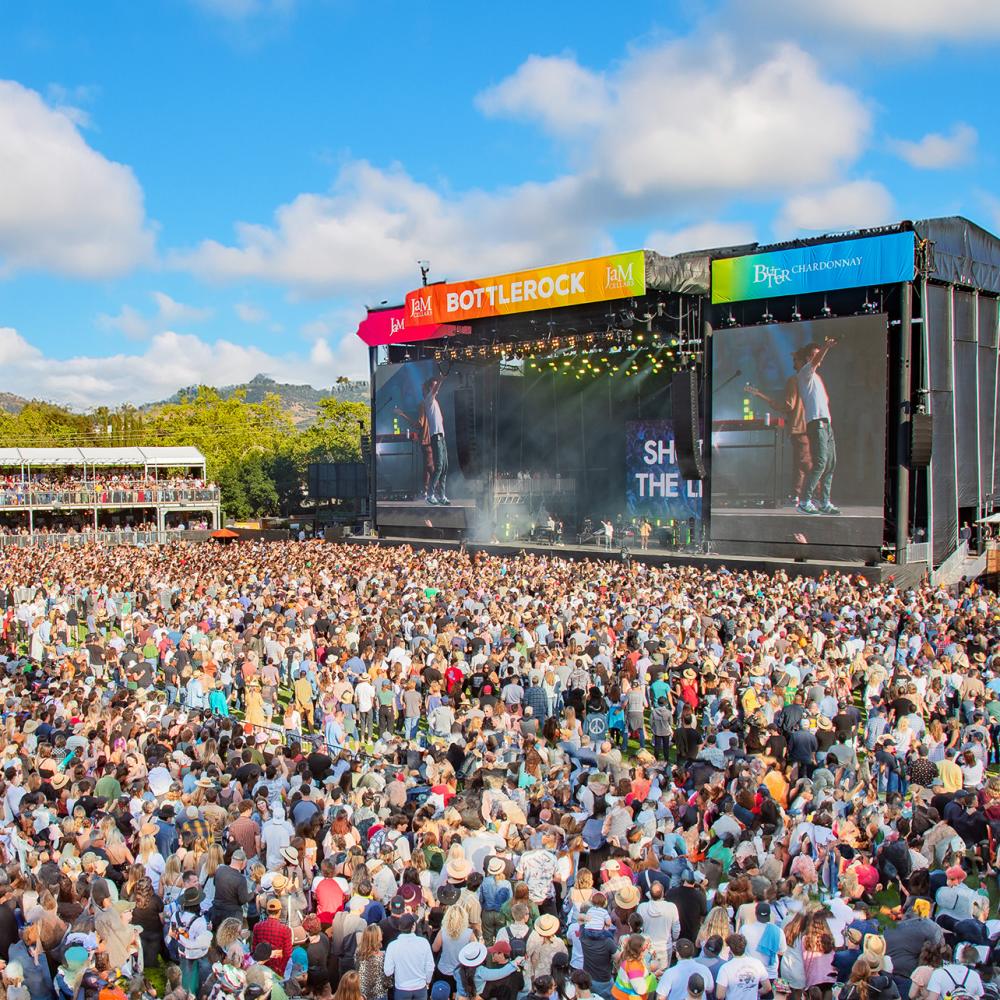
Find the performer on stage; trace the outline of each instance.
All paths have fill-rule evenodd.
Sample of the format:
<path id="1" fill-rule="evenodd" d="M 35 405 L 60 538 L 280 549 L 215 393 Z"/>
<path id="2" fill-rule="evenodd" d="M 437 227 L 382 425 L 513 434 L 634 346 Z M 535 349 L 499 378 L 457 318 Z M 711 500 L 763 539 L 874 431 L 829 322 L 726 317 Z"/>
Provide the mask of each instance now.
<path id="1" fill-rule="evenodd" d="M 415 417 L 398 408 L 395 409 L 395 414 L 408 423 L 416 440 L 420 444 L 423 458 L 423 498 L 427 499 L 431 494 L 431 481 L 434 470 L 434 453 L 432 445 L 430 431 L 423 403 L 421 403 Z"/>
<path id="2" fill-rule="evenodd" d="M 610 518 L 601 522 L 602 526 L 602 536 L 605 546 L 609 550 L 612 548 L 614 532 L 614 525 Z"/>
<path id="3" fill-rule="evenodd" d="M 428 504 L 449 505 L 450 501 L 445 494 L 448 469 L 448 457 L 443 416 L 438 399 L 438 392 L 445 378 L 444 373 L 440 372 L 423 383 L 423 407 L 428 425 L 434 463 L 434 468 L 430 485 L 425 497 Z"/>
<path id="4" fill-rule="evenodd" d="M 798 373 L 806 363 L 809 349 L 803 346 L 792 353 L 794 374 L 786 381 L 783 401 L 776 400 L 748 383 L 747 390 L 750 394 L 762 400 L 773 412 L 784 417 L 791 441 L 793 460 L 792 506 L 798 506 L 803 496 L 807 478 L 812 468 L 812 457 L 803 404 L 798 383 Z"/>
<path id="5" fill-rule="evenodd" d="M 797 373 L 798 387 L 802 402 L 813 464 L 797 509 L 802 513 L 835 515 L 841 512 L 830 500 L 836 461 L 836 447 L 827 391 L 819 370 L 828 352 L 838 342 L 831 338 L 826 338 L 821 346 L 812 342 L 804 348 L 806 360 Z M 813 499 L 818 490 L 818 503 Z"/>
<path id="6" fill-rule="evenodd" d="M 648 519 L 644 518 L 640 522 L 639 531 L 641 549 L 644 550 L 648 549 L 649 538 L 651 534 L 652 527 Z"/>

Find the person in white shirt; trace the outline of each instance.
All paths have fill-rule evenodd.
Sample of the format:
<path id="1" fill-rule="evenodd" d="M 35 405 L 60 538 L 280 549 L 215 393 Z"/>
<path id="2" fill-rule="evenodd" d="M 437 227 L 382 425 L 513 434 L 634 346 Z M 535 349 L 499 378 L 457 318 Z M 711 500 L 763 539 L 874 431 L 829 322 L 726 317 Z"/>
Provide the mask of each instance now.
<path id="1" fill-rule="evenodd" d="M 762 992 L 768 992 L 770 988 L 770 978 L 767 970 L 759 959 L 745 954 L 747 941 L 742 934 L 733 934 L 726 940 L 733 957 L 719 968 L 716 977 L 715 993 L 717 1000 L 757 1000 Z"/>
<path id="2" fill-rule="evenodd" d="M 675 943 L 678 962 L 663 973 L 660 978 L 656 990 L 656 996 L 662 1000 L 685 1000 L 688 994 L 688 984 L 691 976 L 697 974 L 702 977 L 704 990 L 709 993 L 714 987 L 714 980 L 710 969 L 701 961 L 694 958 L 695 948 L 691 941 L 682 938 Z"/>
<path id="3" fill-rule="evenodd" d="M 400 934 L 386 948 L 384 958 L 384 974 L 393 981 L 393 1000 L 426 1000 L 435 968 L 433 952 L 427 939 L 414 933 L 415 917 L 409 913 L 400 918 Z"/>
<path id="4" fill-rule="evenodd" d="M 654 957 L 665 967 L 669 966 L 675 943 L 680 935 L 680 926 L 679 911 L 674 903 L 663 898 L 664 892 L 662 883 L 654 880 L 649 887 L 649 899 L 638 906 L 637 911 L 643 921 L 643 930 L 650 942 L 650 947 Z"/>
<path id="5" fill-rule="evenodd" d="M 981 978 L 974 967 L 979 960 L 978 952 L 975 946 L 966 944 L 960 951 L 958 956 L 959 962 L 947 963 L 932 973 L 927 983 L 926 989 L 928 1000 L 939 1000 L 946 995 L 951 994 L 975 997 L 981 997 L 985 994 Z"/>
<path id="6" fill-rule="evenodd" d="M 807 514 L 839 514 L 840 510 L 831 503 L 831 494 L 836 461 L 836 446 L 827 391 L 819 370 L 828 352 L 837 342 L 831 338 L 826 338 L 822 345 L 810 344 L 804 349 L 807 359 L 796 375 L 810 446 L 812 466 L 797 510 Z"/>
<path id="7" fill-rule="evenodd" d="M 423 383 L 423 404 L 428 426 L 434 462 L 434 467 L 428 491 L 425 498 L 428 503 L 438 505 L 446 505 L 450 504 L 445 492 L 448 469 L 448 456 L 443 415 L 438 398 L 438 394 L 445 377 L 441 372 Z"/>
<path id="8" fill-rule="evenodd" d="M 374 706 L 376 690 L 365 675 L 356 686 L 354 692 L 356 705 L 358 713 L 358 723 L 359 735 L 362 742 L 367 742 L 373 736 Z"/>
<path id="9" fill-rule="evenodd" d="M 755 909 L 756 922 L 744 924 L 741 929 L 746 945 L 745 951 L 748 956 L 756 958 L 765 968 L 770 979 L 777 978 L 780 959 L 787 949 L 787 943 L 783 930 L 772 922 L 771 906 L 766 902 L 757 902 Z"/>

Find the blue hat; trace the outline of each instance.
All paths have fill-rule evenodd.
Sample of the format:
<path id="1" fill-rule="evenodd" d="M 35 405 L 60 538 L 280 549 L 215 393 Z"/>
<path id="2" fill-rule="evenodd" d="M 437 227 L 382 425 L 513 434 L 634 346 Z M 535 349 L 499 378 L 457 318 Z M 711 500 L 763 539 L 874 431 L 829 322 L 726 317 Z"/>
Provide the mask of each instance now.
<path id="1" fill-rule="evenodd" d="M 442 981 L 438 981 L 433 984 L 431 992 L 431 1000 L 450 1000 L 451 994 L 451 990 L 447 982 Z"/>

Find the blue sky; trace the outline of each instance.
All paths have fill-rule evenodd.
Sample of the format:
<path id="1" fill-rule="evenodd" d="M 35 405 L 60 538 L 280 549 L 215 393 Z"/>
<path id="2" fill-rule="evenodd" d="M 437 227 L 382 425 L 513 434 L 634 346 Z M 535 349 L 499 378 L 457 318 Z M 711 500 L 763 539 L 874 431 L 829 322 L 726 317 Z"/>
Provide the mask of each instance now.
<path id="1" fill-rule="evenodd" d="M 322 386 L 366 371 L 365 353 L 352 333 L 366 303 L 400 299 L 419 280 L 416 259 L 430 259 L 434 278 L 456 279 L 641 246 L 669 252 L 753 239 L 763 241 L 931 215 L 964 214 L 995 232 L 1000 226 L 995 113 L 1000 6 L 995 0 L 840 0 L 836 5 L 790 0 L 704 0 L 616 5 L 580 2 L 409 5 L 336 0 L 106 0 L 97 4 L 53 0 L 4 7 L 0 72 L 0 389 L 82 406 L 162 398 L 184 384 L 237 382 L 259 372 Z"/>

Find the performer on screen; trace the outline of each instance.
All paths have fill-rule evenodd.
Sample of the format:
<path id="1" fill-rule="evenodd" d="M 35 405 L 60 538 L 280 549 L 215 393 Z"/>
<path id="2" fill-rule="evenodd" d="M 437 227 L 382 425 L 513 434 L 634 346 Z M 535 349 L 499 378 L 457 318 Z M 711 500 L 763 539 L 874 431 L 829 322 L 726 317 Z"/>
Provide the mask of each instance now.
<path id="1" fill-rule="evenodd" d="M 819 370 L 828 352 L 838 342 L 831 338 L 826 338 L 822 345 L 812 343 L 804 347 L 806 360 L 797 373 L 798 387 L 802 402 L 813 464 L 797 509 L 802 513 L 835 515 L 841 512 L 830 500 L 836 461 L 836 447 L 827 391 Z"/>
<path id="2" fill-rule="evenodd" d="M 786 380 L 783 402 L 774 399 L 749 383 L 746 388 L 749 393 L 765 402 L 772 411 L 785 418 L 791 441 L 793 462 L 792 506 L 797 506 L 803 497 L 806 480 L 812 468 L 812 457 L 802 398 L 799 390 L 797 374 L 806 362 L 808 349 L 804 347 L 796 350 L 792 353 L 793 368 L 795 373 Z"/>
<path id="3" fill-rule="evenodd" d="M 429 427 L 422 402 L 415 417 L 396 407 L 394 412 L 411 426 L 413 435 L 421 447 L 423 459 L 423 486 L 422 495 L 425 500 L 430 496 L 430 488 L 434 467 L 434 456 Z"/>
<path id="4" fill-rule="evenodd" d="M 425 497 L 428 504 L 449 505 L 450 501 L 445 494 L 448 469 L 448 457 L 443 416 L 438 399 L 438 393 L 445 377 L 444 373 L 440 372 L 423 383 L 423 409 L 427 420 L 433 455 L 434 467 L 430 485 Z"/>

